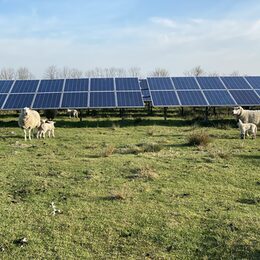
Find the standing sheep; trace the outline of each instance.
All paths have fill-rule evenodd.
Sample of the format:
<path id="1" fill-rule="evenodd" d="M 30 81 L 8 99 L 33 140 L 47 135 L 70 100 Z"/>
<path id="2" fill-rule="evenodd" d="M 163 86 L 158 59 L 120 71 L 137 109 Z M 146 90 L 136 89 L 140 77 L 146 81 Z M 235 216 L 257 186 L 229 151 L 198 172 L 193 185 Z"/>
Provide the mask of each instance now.
<path id="1" fill-rule="evenodd" d="M 260 110 L 245 110 L 241 107 L 235 107 L 233 111 L 233 115 L 236 115 L 238 120 L 239 118 L 242 122 L 243 123 L 252 123 L 256 125 L 260 125 Z"/>
<path id="2" fill-rule="evenodd" d="M 238 124 L 240 131 L 240 135 L 241 139 L 245 139 L 245 136 L 249 134 L 248 133 L 249 131 L 252 135 L 253 140 L 254 139 L 256 138 L 257 130 L 257 126 L 255 124 L 251 123 L 242 123 L 242 122 L 239 118 L 239 122 Z"/>
<path id="3" fill-rule="evenodd" d="M 42 120 L 41 121 L 41 125 L 38 127 L 37 138 L 41 138 L 41 137 L 45 138 L 45 135 L 47 132 L 50 139 L 51 135 L 53 136 L 51 137 L 55 137 L 54 131 L 55 127 L 54 124 L 56 123 L 52 121 Z"/>
<path id="4" fill-rule="evenodd" d="M 32 129 L 38 128 L 40 125 L 40 116 L 38 112 L 27 107 L 26 107 L 21 110 L 21 111 L 18 122 L 19 127 L 20 127 L 23 129 L 24 133 L 24 139 L 27 140 L 27 129 L 28 131 L 28 137 L 30 141 L 31 139 L 31 133 Z"/>
<path id="5" fill-rule="evenodd" d="M 78 111 L 76 109 L 70 110 L 72 109 L 67 109 L 67 112 L 70 118 L 73 116 L 74 118 L 78 118 Z"/>

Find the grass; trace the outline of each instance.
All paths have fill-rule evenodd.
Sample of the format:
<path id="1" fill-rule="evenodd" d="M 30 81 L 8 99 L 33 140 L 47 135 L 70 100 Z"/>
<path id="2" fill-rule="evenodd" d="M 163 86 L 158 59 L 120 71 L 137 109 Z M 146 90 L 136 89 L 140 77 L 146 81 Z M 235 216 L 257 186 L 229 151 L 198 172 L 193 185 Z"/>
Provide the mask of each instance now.
<path id="1" fill-rule="evenodd" d="M 0 259 L 203 259 L 260 259 L 260 253 L 260 206 L 259 176 L 260 168 L 260 136 L 255 140 L 240 140 L 238 128 L 214 127 L 210 125 L 202 127 L 198 122 L 195 129 L 205 131 L 213 140 L 205 146 L 187 146 L 187 139 L 194 130 L 194 122 L 178 118 L 165 121 L 158 118 L 120 120 L 111 118 L 108 120 L 88 118 L 82 123 L 59 117 L 56 124 L 56 138 L 41 140 L 23 141 L 23 133 L 17 126 L 16 117 L 6 115 L 0 119 L 0 172 L 1 176 L 0 189 L 1 202 L 0 207 Z M 59 213 L 53 214 L 52 201 Z"/>

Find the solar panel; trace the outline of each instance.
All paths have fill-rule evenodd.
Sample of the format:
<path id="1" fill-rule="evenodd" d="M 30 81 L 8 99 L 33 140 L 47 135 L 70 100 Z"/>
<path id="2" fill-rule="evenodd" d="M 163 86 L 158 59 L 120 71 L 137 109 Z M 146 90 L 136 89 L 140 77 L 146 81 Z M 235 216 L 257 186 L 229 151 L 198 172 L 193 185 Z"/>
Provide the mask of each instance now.
<path id="1" fill-rule="evenodd" d="M 201 91 L 177 91 L 177 93 L 178 95 L 182 106 L 206 106 L 208 105 L 206 100 L 203 95 Z"/>
<path id="2" fill-rule="evenodd" d="M 52 108 L 59 108 L 60 106 L 61 93 L 38 93 L 36 96 L 33 106 L 33 108 L 39 109 Z"/>
<path id="3" fill-rule="evenodd" d="M 198 77 L 196 78 L 201 88 L 206 90 L 207 89 L 212 89 L 217 90 L 222 89 L 226 89 L 225 86 L 224 86 L 219 78 L 220 77 Z"/>
<path id="4" fill-rule="evenodd" d="M 8 97 L 6 102 L 3 108 L 4 109 L 20 109 L 26 107 L 31 107 L 34 96 L 34 94 L 10 94 Z"/>
<path id="5" fill-rule="evenodd" d="M 0 93 L 9 93 L 10 89 L 12 86 L 14 81 L 12 80 L 0 80 Z"/>
<path id="6" fill-rule="evenodd" d="M 221 79 L 224 83 L 227 88 L 230 89 L 251 89 L 251 88 L 248 83 L 247 83 L 243 77 L 221 77 Z"/>
<path id="7" fill-rule="evenodd" d="M 35 92 L 39 83 L 39 80 L 16 80 L 16 81 L 12 89 L 11 93 L 31 93 Z"/>
<path id="8" fill-rule="evenodd" d="M 3 103 L 4 103 L 7 96 L 6 94 L 0 94 L 0 110 L 2 107 Z"/>
<path id="9" fill-rule="evenodd" d="M 170 78 L 168 77 L 150 77 L 152 78 L 147 78 L 147 80 L 149 87 L 150 90 L 173 90 L 174 88 Z"/>
<path id="10" fill-rule="evenodd" d="M 57 79 L 53 80 L 41 80 L 40 86 L 39 87 L 38 92 L 61 92 L 63 88 L 63 86 L 64 80 L 62 79 Z"/>
<path id="11" fill-rule="evenodd" d="M 64 93 L 63 96 L 62 105 L 60 105 L 64 108 L 81 108 L 88 107 L 88 92 L 70 92 L 72 93 L 66 92 L 68 93 Z"/>
<path id="12" fill-rule="evenodd" d="M 114 79 L 112 78 L 92 78 L 91 81 L 90 87 L 90 91 L 114 91 Z"/>
<path id="13" fill-rule="evenodd" d="M 245 77 L 246 79 L 254 89 L 260 89 L 260 77 L 258 76 L 251 76 L 249 77 Z"/>
<path id="14" fill-rule="evenodd" d="M 118 107 L 143 107 L 144 105 L 142 98 L 141 93 L 140 91 L 136 92 L 117 92 L 117 97 Z"/>
<path id="15" fill-rule="evenodd" d="M 180 105 L 175 91 L 151 91 L 152 102 L 154 106 L 168 107 L 169 106 L 176 106 Z"/>
<path id="16" fill-rule="evenodd" d="M 175 89 L 178 90 L 185 90 L 192 89 L 197 90 L 195 89 L 200 89 L 194 77 L 175 77 L 173 78 L 172 78 L 174 85 Z"/>
<path id="17" fill-rule="evenodd" d="M 146 101 L 151 101 L 150 92 L 148 86 L 147 80 L 143 79 L 141 79 L 140 82 L 141 91 L 143 100 Z"/>
<path id="18" fill-rule="evenodd" d="M 260 98 L 260 90 L 256 90 L 256 91 Z"/>
<path id="19" fill-rule="evenodd" d="M 202 92 L 205 94 L 206 98 L 208 101 L 209 105 L 216 106 L 232 106 L 236 105 L 235 101 L 232 98 L 228 92 L 229 91 L 223 90 L 207 90 Z"/>
<path id="20" fill-rule="evenodd" d="M 94 108 L 101 108 L 112 107 L 116 107 L 115 96 L 115 92 L 107 92 L 103 91 L 105 92 L 90 92 L 90 103 L 89 107 Z"/>
<path id="21" fill-rule="evenodd" d="M 233 97 L 237 103 L 237 104 L 242 106 L 243 105 L 260 105 L 260 99 L 257 95 L 253 90 L 230 90 L 230 92 Z"/>
<path id="22" fill-rule="evenodd" d="M 140 87 L 138 78 L 117 78 L 115 79 L 116 89 L 117 91 L 130 90 L 140 90 Z"/>
<path id="23" fill-rule="evenodd" d="M 66 92 L 70 92 L 75 91 L 75 92 L 84 91 L 88 91 L 89 85 L 89 79 L 67 79 L 65 85 L 64 91 Z"/>

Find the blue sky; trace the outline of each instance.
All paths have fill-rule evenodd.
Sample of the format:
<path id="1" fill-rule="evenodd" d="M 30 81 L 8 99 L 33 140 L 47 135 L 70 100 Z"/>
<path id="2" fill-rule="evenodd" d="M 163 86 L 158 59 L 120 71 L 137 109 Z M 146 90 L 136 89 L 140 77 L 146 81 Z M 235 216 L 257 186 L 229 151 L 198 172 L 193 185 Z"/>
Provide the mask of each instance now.
<path id="1" fill-rule="evenodd" d="M 41 77 L 46 67 L 52 65 L 74 67 L 84 71 L 97 67 L 120 67 L 129 68 L 135 66 L 140 67 L 145 75 L 157 67 L 166 68 L 173 75 L 179 75 L 195 66 L 200 65 L 207 71 L 225 74 L 237 71 L 248 74 L 260 74 L 260 0 L 254 0 L 195 0 L 155 0 L 61 0 L 0 0 L 0 67 L 14 67 L 27 66 L 37 77 Z"/>

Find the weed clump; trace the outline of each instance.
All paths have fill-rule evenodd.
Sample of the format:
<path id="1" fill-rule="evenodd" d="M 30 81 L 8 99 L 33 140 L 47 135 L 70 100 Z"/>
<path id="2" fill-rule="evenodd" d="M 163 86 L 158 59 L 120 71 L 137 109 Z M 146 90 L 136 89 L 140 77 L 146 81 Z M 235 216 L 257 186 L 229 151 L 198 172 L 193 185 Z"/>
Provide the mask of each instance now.
<path id="1" fill-rule="evenodd" d="M 115 151 L 117 149 L 112 145 L 108 145 L 101 153 L 101 157 L 108 157 L 112 155 Z"/>
<path id="2" fill-rule="evenodd" d="M 144 166 L 137 168 L 133 170 L 133 174 L 132 178 L 139 178 L 147 180 L 154 180 L 158 178 L 159 177 L 158 175 L 153 168 L 152 168 L 148 165 L 144 165 Z"/>
<path id="3" fill-rule="evenodd" d="M 207 146 L 210 142 L 211 141 L 209 135 L 205 132 L 195 132 L 197 133 L 192 133 L 192 134 L 188 136 L 188 144 L 194 146 Z"/>
<path id="4" fill-rule="evenodd" d="M 141 150 L 143 153 L 148 152 L 158 152 L 162 150 L 163 149 L 162 145 L 155 143 L 142 143 L 144 144 L 140 144 L 136 145 L 140 148 L 141 148 Z"/>

